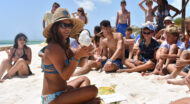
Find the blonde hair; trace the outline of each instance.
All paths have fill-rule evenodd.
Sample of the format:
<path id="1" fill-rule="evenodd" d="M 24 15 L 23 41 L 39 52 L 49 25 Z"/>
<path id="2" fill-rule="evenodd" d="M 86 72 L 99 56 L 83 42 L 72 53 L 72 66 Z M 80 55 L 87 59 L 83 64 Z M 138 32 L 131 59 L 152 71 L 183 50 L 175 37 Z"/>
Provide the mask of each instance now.
<path id="1" fill-rule="evenodd" d="M 176 37 L 179 37 L 179 29 L 177 25 L 172 24 L 168 26 L 167 27 L 165 31 L 167 36 L 168 33 L 169 34 L 170 34 Z"/>

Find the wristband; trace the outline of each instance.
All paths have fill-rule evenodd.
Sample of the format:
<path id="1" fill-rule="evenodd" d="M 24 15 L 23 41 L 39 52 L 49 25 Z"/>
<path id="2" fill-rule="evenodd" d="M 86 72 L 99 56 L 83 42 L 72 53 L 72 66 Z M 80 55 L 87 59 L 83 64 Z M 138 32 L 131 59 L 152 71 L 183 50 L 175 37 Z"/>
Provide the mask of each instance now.
<path id="1" fill-rule="evenodd" d="M 108 61 L 113 62 L 113 60 L 112 59 L 108 59 Z"/>
<path id="2" fill-rule="evenodd" d="M 80 60 L 76 59 L 73 57 L 72 56 L 72 60 L 77 61 L 75 62 L 80 62 Z"/>

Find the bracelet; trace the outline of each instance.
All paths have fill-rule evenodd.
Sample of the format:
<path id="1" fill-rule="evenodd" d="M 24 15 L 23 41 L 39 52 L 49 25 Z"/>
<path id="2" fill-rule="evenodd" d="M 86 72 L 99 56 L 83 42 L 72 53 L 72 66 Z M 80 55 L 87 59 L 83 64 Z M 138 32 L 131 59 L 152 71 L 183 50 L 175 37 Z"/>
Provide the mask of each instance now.
<path id="1" fill-rule="evenodd" d="M 113 62 L 113 60 L 111 59 L 109 59 L 107 60 Z"/>
<path id="2" fill-rule="evenodd" d="M 73 57 L 72 56 L 72 60 L 77 61 L 75 62 L 80 62 L 80 60 L 76 59 Z"/>

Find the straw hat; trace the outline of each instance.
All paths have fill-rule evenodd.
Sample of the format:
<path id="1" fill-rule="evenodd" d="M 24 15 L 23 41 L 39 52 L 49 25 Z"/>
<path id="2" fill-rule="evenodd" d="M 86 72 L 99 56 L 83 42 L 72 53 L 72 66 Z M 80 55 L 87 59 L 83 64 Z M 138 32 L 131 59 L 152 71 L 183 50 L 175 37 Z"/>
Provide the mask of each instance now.
<path id="1" fill-rule="evenodd" d="M 56 10 L 54 14 L 53 13 L 52 23 L 47 26 L 44 30 L 43 33 L 44 37 L 48 38 L 48 37 L 52 36 L 48 33 L 50 33 L 50 30 L 54 23 L 64 20 L 71 20 L 72 24 L 73 22 L 73 27 L 71 31 L 70 36 L 71 37 L 73 38 L 75 34 L 77 34 L 83 29 L 84 25 L 83 21 L 79 19 L 74 18 L 70 18 L 70 15 L 67 9 L 63 8 L 60 8 L 56 9 Z"/>

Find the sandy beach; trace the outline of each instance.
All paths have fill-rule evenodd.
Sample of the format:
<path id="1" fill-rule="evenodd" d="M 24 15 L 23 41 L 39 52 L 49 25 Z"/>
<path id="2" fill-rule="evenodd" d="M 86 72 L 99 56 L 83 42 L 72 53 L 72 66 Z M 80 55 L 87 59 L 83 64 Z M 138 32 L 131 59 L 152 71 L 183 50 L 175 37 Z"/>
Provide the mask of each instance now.
<path id="1" fill-rule="evenodd" d="M 121 94 L 125 96 L 127 100 L 120 103 L 121 104 L 168 104 L 172 101 L 185 97 L 190 97 L 190 93 L 185 92 L 189 89 L 185 86 L 176 86 L 167 84 L 165 80 L 157 80 L 157 78 L 161 76 L 154 76 L 156 75 L 142 77 L 140 73 L 114 73 L 106 74 L 105 72 L 91 71 L 90 73 L 83 75 L 88 77 L 91 81 L 91 83 L 96 85 L 97 87 L 108 86 L 116 85 L 116 89 L 115 87 L 116 92 Z M 43 74 L 40 67 L 41 63 L 41 59 L 37 56 L 39 51 L 42 47 L 39 45 L 29 45 L 32 49 L 32 62 L 30 66 L 32 71 L 35 74 L 25 78 L 19 78 L 7 79 L 4 83 L 0 83 L 0 104 L 40 104 L 41 102 L 41 93 L 43 81 Z M 7 57 L 6 53 L 2 50 L 0 53 L 0 62 L 5 58 Z M 178 76 L 177 79 L 180 79 L 180 76 Z M 71 79 L 75 78 L 77 77 L 73 77 Z"/>

